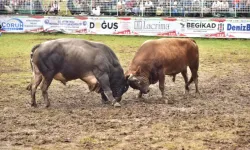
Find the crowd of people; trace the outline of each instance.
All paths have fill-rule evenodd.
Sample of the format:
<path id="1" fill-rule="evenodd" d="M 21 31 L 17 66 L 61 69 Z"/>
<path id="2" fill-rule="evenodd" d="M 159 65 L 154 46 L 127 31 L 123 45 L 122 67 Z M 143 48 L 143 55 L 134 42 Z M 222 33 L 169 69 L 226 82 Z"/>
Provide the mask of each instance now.
<path id="1" fill-rule="evenodd" d="M 227 15 L 238 13 L 241 16 L 247 16 L 250 12 L 250 0 L 65 0 L 67 4 L 67 9 L 74 15 L 117 15 L 121 16 L 125 15 L 144 16 L 164 16 L 166 15 L 171 16 L 181 16 L 204 17 L 208 16 L 213 17 L 217 16 L 224 17 L 231 17 Z M 2 9 L 8 12 L 6 13 L 15 13 L 19 10 L 39 10 L 38 13 L 47 14 L 52 14 L 57 15 L 60 10 L 60 6 L 58 0 L 45 1 L 48 3 L 44 3 L 43 0 L 0 0 L 0 14 Z"/>
<path id="2" fill-rule="evenodd" d="M 235 12 L 241 16 L 248 15 L 250 12 L 250 0 L 92 0 L 90 5 L 90 1 L 82 0 L 77 0 L 75 5 L 78 10 L 82 10 L 85 14 L 94 14 L 93 11 L 97 10 L 100 12 L 96 14 L 112 15 L 127 16 L 131 15 L 138 16 L 162 16 L 166 15 L 171 16 L 206 17 L 230 17 L 230 14 L 234 16 Z M 74 1 L 70 0 L 68 1 Z"/>
<path id="3" fill-rule="evenodd" d="M 43 4 L 41 0 L 0 0 L 0 14 L 31 14 L 29 13 L 36 14 L 53 14 L 57 15 L 60 10 L 60 6 L 59 3 L 55 0 L 56 1 L 52 1 L 48 4 L 44 5 Z"/>

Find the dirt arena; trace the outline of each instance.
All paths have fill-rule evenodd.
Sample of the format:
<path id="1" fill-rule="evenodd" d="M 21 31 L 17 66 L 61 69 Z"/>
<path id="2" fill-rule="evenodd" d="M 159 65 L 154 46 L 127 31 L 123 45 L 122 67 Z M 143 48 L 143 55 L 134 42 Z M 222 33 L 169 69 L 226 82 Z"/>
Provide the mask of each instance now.
<path id="1" fill-rule="evenodd" d="M 47 109 L 41 95 L 41 91 L 38 89 L 37 96 L 38 108 L 34 108 L 30 107 L 30 94 L 25 89 L 29 81 L 29 77 L 25 76 L 25 81 L 21 84 L 14 82 L 24 77 L 21 75 L 13 76 L 9 79 L 6 73 L 11 72 L 12 74 L 24 72 L 31 76 L 29 68 L 19 70 L 18 65 L 6 65 L 5 59 L 0 59 L 1 66 L 0 91 L 0 149 L 59 149 L 88 149 L 92 150 L 109 149 L 116 150 L 120 149 L 129 150 L 152 150 L 157 149 L 176 150 L 202 150 L 206 149 L 241 150 L 250 150 L 250 53 L 245 50 L 228 53 L 223 60 L 215 54 L 209 51 L 201 52 L 199 76 L 199 87 L 201 95 L 196 95 L 195 92 L 194 84 L 191 84 L 190 94 L 184 95 L 184 82 L 182 77 L 179 73 L 174 84 L 171 77 L 166 77 L 165 85 L 167 98 L 161 100 L 161 95 L 157 84 L 151 86 L 151 92 L 142 99 L 136 99 L 138 92 L 130 88 L 127 93 L 124 94 L 121 108 L 114 108 L 111 106 L 101 104 L 101 98 L 98 94 L 89 92 L 86 84 L 79 80 L 68 82 L 66 86 L 54 80 L 49 90 L 49 97 L 51 101 L 51 107 Z M 20 60 L 13 60 L 18 64 L 24 62 L 28 64 L 26 57 Z M 173 104 L 166 103 L 168 99 L 174 100 Z M 119 55 L 128 52 L 120 50 Z M 126 57 L 128 62 L 133 57 Z M 132 47 L 134 53 L 136 47 Z M 124 68 L 128 65 L 122 64 Z"/>

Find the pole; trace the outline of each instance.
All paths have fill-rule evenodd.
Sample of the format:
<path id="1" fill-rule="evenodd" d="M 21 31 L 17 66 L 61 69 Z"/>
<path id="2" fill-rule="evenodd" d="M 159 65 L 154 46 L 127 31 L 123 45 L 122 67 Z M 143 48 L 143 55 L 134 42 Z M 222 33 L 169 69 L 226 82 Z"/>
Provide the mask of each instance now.
<path id="1" fill-rule="evenodd" d="M 30 14 L 32 14 L 32 0 L 30 0 Z"/>
<path id="2" fill-rule="evenodd" d="M 116 5 L 117 13 L 117 17 L 119 15 L 118 12 L 118 6 L 117 8 L 118 4 L 118 0 L 116 0 Z M 121 5 L 122 7 L 122 4 Z M 112 9 L 112 8 L 111 7 L 111 9 Z"/>
<path id="3" fill-rule="evenodd" d="M 144 9 L 143 0 L 142 1 L 142 18 L 144 15 L 143 14 L 144 12 L 143 11 Z"/>
<path id="4" fill-rule="evenodd" d="M 204 0 L 202 0 L 201 11 L 201 17 L 203 17 L 203 4 Z"/>
<path id="5" fill-rule="evenodd" d="M 171 10 L 172 12 L 171 4 L 171 0 L 169 0 L 170 2 L 170 8 L 169 12 L 170 10 L 169 14 L 170 12 L 170 18 L 171 16 Z"/>
<path id="6" fill-rule="evenodd" d="M 66 15 L 68 15 L 68 9 L 67 4 L 68 4 L 68 0 L 66 0 L 66 4 L 67 2 L 66 7 L 65 5 L 66 9 Z"/>
<path id="7" fill-rule="evenodd" d="M 236 8 L 236 1 L 234 5 L 235 5 L 235 17 L 237 17 Z"/>
<path id="8" fill-rule="evenodd" d="M 92 15 L 92 7 L 93 3 L 92 0 L 91 0 L 90 9 Z"/>

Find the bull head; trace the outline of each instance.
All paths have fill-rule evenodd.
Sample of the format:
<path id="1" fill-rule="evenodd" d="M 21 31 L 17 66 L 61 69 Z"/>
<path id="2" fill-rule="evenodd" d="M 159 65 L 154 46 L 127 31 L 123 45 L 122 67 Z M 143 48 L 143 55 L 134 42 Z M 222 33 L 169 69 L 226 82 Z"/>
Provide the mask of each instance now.
<path id="1" fill-rule="evenodd" d="M 132 82 L 137 82 L 135 81 L 141 82 L 136 78 L 138 77 L 136 77 L 132 74 L 130 74 L 126 76 L 126 81 L 127 79 L 128 84 Z"/>

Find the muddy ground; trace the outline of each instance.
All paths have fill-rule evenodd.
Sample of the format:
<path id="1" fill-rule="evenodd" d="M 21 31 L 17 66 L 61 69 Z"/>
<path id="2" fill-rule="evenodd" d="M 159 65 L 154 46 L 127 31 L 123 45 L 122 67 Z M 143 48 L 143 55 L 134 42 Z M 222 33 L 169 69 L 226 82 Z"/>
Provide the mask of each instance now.
<path id="1" fill-rule="evenodd" d="M 23 84 L 4 84 L 7 82 L 18 80 L 23 76 L 17 76 L 11 79 L 5 78 L 1 78 L 0 85 L 0 149 L 89 149 L 93 150 L 106 149 L 112 149 L 116 150 L 121 149 L 129 150 L 136 149 L 140 150 L 159 149 L 188 149 L 192 150 L 201 149 L 246 150 L 250 149 L 250 70 L 250 59 L 244 59 L 239 62 L 213 60 L 212 57 L 201 58 L 199 77 L 199 87 L 201 94 L 196 96 L 193 83 L 189 95 L 184 95 L 184 81 L 179 73 L 174 84 L 171 77 L 166 77 L 166 81 L 165 85 L 167 98 L 162 100 L 158 88 L 158 84 L 151 86 L 151 90 L 148 95 L 144 95 L 144 99 L 136 99 L 138 92 L 130 88 L 127 93 L 124 94 L 121 108 L 114 108 L 111 106 L 101 104 L 100 97 L 98 94 L 89 92 L 86 84 L 79 80 L 68 82 L 67 87 L 56 81 L 53 82 L 49 90 L 49 96 L 51 100 L 51 107 L 47 109 L 41 95 L 40 89 L 37 93 L 38 108 L 34 108 L 30 107 L 30 99 L 29 92 L 24 89 L 28 83 L 29 77 Z M 3 72 L 29 72 L 29 70 L 20 70 L 6 66 L 0 70 Z M 173 104 L 165 103 L 169 99 L 174 100 Z"/>

